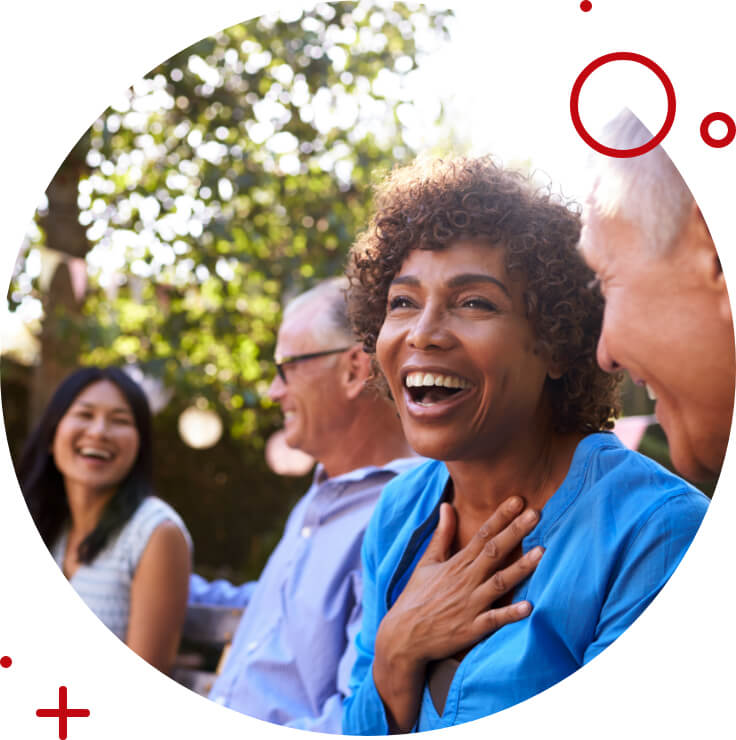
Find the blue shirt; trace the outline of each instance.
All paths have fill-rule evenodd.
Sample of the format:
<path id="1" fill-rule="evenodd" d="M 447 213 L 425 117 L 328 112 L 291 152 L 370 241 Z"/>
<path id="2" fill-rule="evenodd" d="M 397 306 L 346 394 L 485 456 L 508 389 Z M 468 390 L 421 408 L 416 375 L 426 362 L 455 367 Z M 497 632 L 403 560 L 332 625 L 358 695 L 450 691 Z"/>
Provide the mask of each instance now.
<path id="1" fill-rule="evenodd" d="M 442 715 L 437 712 L 425 684 L 416 729 L 427 730 L 450 726 L 492 714 L 535 695 L 577 670 L 615 640 L 643 611 L 671 575 L 690 544 L 706 512 L 707 497 L 645 456 L 624 448 L 613 434 L 601 433 L 589 435 L 579 443 L 566 478 L 544 507 L 537 527 L 522 541 L 523 552 L 541 544 L 546 550 L 535 572 L 515 590 L 513 601 L 529 600 L 534 608 L 529 618 L 506 626 L 474 646 L 463 659 L 452 679 Z M 385 489 L 366 532 L 363 549 L 364 611 L 362 627 L 357 639 L 358 656 L 350 679 L 351 696 L 346 700 L 343 727 L 345 734 L 388 734 L 386 714 L 372 678 L 375 637 L 379 623 L 403 589 L 436 528 L 439 507 L 449 475 L 444 463 L 433 461 L 393 480 Z"/>
<path id="2" fill-rule="evenodd" d="M 329 479 L 318 465 L 312 486 L 291 512 L 282 537 L 257 582 L 236 588 L 220 580 L 210 585 L 198 576 L 190 581 L 190 601 L 235 606 L 247 605 L 222 671 L 212 687 L 210 698 L 235 710 L 271 722 L 309 730 L 340 733 L 343 702 L 354 657 L 354 637 L 360 625 L 362 585 L 360 567 L 360 549 L 365 528 L 383 486 L 397 474 L 417 465 L 423 458 L 396 459 L 382 468 L 366 467 Z"/>

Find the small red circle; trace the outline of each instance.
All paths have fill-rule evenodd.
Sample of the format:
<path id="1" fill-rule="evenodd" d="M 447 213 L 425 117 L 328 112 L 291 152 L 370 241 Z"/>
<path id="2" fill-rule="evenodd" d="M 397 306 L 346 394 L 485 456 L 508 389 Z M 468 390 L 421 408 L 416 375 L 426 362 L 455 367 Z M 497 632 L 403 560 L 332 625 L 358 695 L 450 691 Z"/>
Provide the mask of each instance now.
<path id="1" fill-rule="evenodd" d="M 705 117 L 701 123 L 700 132 L 705 143 L 714 148 L 721 148 L 727 146 L 736 138 L 736 124 L 733 119 L 728 114 L 721 112 L 713 112 Z M 716 121 L 721 121 L 726 125 L 727 129 L 725 136 L 719 139 L 712 137 L 709 132 L 710 124 Z"/>
<path id="2" fill-rule="evenodd" d="M 583 0 L 580 4 L 580 9 L 584 12 L 589 12 L 592 8 L 592 3 L 588 0 Z"/>
<path id="3" fill-rule="evenodd" d="M 0 660 L 0 665 L 4 668 L 9 668 L 12 664 L 12 659 L 8 656 L 3 656 Z"/>
<path id="4" fill-rule="evenodd" d="M 655 148 L 665 137 L 669 132 L 674 122 L 676 109 L 676 100 L 674 88 L 669 78 L 659 65 L 647 57 L 633 52 L 614 52 L 599 57 L 585 67 L 576 80 L 571 91 L 570 104 L 570 111 L 573 123 L 578 133 L 585 142 L 596 151 L 611 157 L 624 158 L 640 156 Z M 658 133 L 648 142 L 640 146 L 625 150 L 608 147 L 600 143 L 589 134 L 583 125 L 579 112 L 579 99 L 583 84 L 594 71 L 605 64 L 614 61 L 632 61 L 642 64 L 657 75 L 665 88 L 667 99 L 667 112 L 664 124 Z"/>

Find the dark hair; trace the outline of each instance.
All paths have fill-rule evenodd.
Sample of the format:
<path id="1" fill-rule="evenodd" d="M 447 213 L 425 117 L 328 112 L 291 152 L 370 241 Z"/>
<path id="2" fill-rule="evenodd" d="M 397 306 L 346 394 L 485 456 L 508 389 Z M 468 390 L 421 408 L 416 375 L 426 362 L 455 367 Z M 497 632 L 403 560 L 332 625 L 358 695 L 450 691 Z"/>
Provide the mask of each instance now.
<path id="1" fill-rule="evenodd" d="M 575 431 L 585 433 L 611 428 L 618 411 L 618 377 L 607 374 L 597 366 L 596 347 L 602 323 L 604 302 L 598 289 L 590 284 L 594 276 L 576 249 L 580 233 L 580 216 L 545 190 L 536 189 L 525 175 L 498 167 L 490 157 L 421 161 L 393 171 L 376 191 L 376 211 L 367 231 L 360 235 L 349 253 L 347 272 L 351 285 L 348 294 L 349 313 L 357 334 L 367 352 L 375 354 L 376 341 L 385 317 L 389 285 L 413 249 L 441 250 L 461 238 L 477 238 L 504 249 L 506 268 L 510 277 L 523 283 L 526 314 L 541 348 L 563 372 L 561 379 L 546 379 L 546 391 L 551 404 L 554 428 L 559 432 Z"/>
<path id="2" fill-rule="evenodd" d="M 90 563 L 105 545 L 112 534 L 129 520 L 144 498 L 152 492 L 152 455 L 151 414 L 147 400 L 140 386 L 118 367 L 91 367 L 82 368 L 72 373 L 58 386 L 34 430 L 30 435 L 24 447 L 17 470 L 20 485 L 33 519 L 47 547 L 51 548 L 70 514 L 62 476 L 55 464 L 51 451 L 58 424 L 79 394 L 92 383 L 105 380 L 112 382 L 121 392 L 130 406 L 139 437 L 138 455 L 129 472 L 106 505 L 96 527 L 78 546 L 78 560 L 83 563 Z"/>

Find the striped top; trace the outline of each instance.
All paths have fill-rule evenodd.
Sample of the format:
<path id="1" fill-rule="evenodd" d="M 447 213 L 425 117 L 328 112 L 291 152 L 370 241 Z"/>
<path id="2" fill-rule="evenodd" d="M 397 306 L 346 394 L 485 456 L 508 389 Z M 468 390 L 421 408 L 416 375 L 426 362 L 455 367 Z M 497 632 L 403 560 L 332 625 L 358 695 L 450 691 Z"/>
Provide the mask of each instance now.
<path id="1" fill-rule="evenodd" d="M 157 527 L 165 521 L 171 521 L 180 528 L 192 550 L 191 538 L 181 518 L 170 506 L 157 497 L 149 496 L 142 502 L 129 520 L 98 554 L 90 564 L 81 564 L 71 577 L 70 584 L 101 621 L 122 640 L 126 640 L 130 606 L 130 588 L 137 566 L 151 536 Z M 58 565 L 62 567 L 67 545 L 68 529 L 65 529 L 52 547 L 51 552 Z"/>

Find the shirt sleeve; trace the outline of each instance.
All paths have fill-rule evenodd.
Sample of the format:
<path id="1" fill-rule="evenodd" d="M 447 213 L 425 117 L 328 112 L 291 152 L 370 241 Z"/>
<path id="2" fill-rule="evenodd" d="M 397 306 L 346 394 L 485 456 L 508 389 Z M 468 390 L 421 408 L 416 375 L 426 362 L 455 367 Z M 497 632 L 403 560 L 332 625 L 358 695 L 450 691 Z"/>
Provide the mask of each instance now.
<path id="1" fill-rule="evenodd" d="M 234 608 L 247 606 L 257 585 L 257 581 L 247 582 L 239 586 L 234 585 L 223 579 L 210 582 L 198 575 L 193 573 L 190 577 L 189 586 L 189 604 L 205 604 L 215 606 L 225 606 Z"/>
<path id="2" fill-rule="evenodd" d="M 177 526 L 184 536 L 191 554 L 193 549 L 191 537 L 181 518 L 168 504 L 154 496 L 148 496 L 141 504 L 127 524 L 121 534 L 119 545 L 126 554 L 128 562 L 128 571 L 132 579 L 137 570 L 138 565 L 154 531 L 164 522 L 170 522 Z"/>
<path id="3" fill-rule="evenodd" d="M 621 565 L 617 570 L 603 605 L 593 642 L 586 648 L 583 663 L 587 663 L 615 640 L 644 611 L 676 569 L 694 537 L 707 509 L 706 496 L 684 493 L 668 500 L 655 510 L 644 523 L 623 556 Z"/>
<path id="4" fill-rule="evenodd" d="M 343 733 L 347 735 L 389 735 L 389 727 L 383 702 L 375 686 L 373 678 L 373 665 L 376 633 L 383 615 L 380 605 L 380 596 L 377 584 L 375 548 L 375 537 L 372 524 L 380 518 L 376 510 L 367 530 L 362 549 L 363 579 L 363 612 L 361 628 L 354 642 L 355 660 L 349 682 L 348 693 L 343 710 Z"/>

